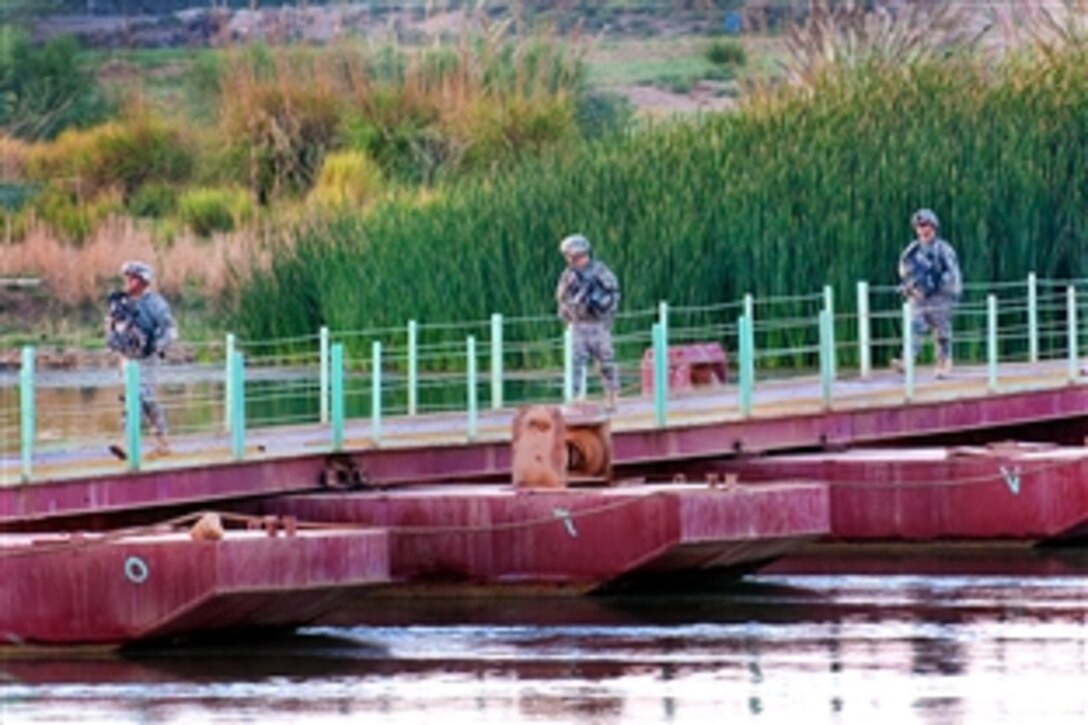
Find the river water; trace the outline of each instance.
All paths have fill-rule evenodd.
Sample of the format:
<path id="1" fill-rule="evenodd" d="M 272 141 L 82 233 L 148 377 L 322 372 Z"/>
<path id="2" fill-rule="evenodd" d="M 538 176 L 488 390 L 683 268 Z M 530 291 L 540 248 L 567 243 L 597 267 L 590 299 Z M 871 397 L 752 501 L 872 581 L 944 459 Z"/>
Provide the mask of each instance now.
<path id="1" fill-rule="evenodd" d="M 248 642 L 162 647 L 123 654 L 0 659 L 0 723 L 33 722 L 126 723 L 225 722 L 292 723 L 296 722 L 593 723 L 757 722 L 762 723 L 1088 723 L 1088 555 L 1055 552 L 1011 564 L 1006 554 L 973 558 L 972 573 L 936 573 L 931 561 L 914 574 L 902 560 L 882 571 L 799 574 L 781 566 L 714 592 L 610 597 L 427 601 L 380 600 L 362 625 L 304 630 L 293 635 Z"/>

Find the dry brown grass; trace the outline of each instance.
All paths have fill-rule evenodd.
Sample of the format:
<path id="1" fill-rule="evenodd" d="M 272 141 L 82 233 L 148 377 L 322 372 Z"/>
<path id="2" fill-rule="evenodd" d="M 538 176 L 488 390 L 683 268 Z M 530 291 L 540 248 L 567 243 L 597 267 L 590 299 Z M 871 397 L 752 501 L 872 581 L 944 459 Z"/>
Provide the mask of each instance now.
<path id="1" fill-rule="evenodd" d="M 989 28 L 988 22 L 979 22 L 980 12 L 976 5 L 949 0 L 921 0 L 903 7 L 899 13 L 868 9 L 863 3 L 812 0 L 804 21 L 790 28 L 785 37 L 787 54 L 786 69 L 792 81 L 811 87 L 830 70 L 875 65 L 897 67 L 956 48 L 965 48 L 977 44 Z"/>
<path id="2" fill-rule="evenodd" d="M 80 248 L 70 245 L 41 225 L 34 226 L 21 242 L 0 246 L 0 276 L 28 276 L 40 278 L 47 287 L 51 299 L 63 306 L 74 307 L 88 303 L 99 304 L 105 292 L 120 285 L 119 268 L 124 260 L 142 259 L 155 267 L 157 287 L 166 295 L 176 297 L 187 287 L 194 287 L 210 298 L 220 297 L 229 288 L 232 269 L 243 272 L 261 260 L 253 232 L 214 236 L 211 240 L 201 240 L 191 235 L 180 235 L 168 246 L 155 244 L 151 230 L 124 218 L 111 218 L 98 226 Z"/>
<path id="3" fill-rule="evenodd" d="M 0 180 L 14 180 L 21 179 L 25 168 L 28 151 L 28 145 L 23 141 L 0 134 Z"/>

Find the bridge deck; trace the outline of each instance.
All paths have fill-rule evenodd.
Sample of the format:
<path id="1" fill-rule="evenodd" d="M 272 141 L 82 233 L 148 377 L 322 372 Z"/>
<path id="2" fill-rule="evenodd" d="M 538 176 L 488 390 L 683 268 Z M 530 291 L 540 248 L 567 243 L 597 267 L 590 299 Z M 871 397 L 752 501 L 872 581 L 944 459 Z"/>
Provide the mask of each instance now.
<path id="1" fill-rule="evenodd" d="M 625 399 L 611 419 L 616 467 L 651 469 L 660 463 L 753 452 L 847 445 L 940 436 L 971 430 L 1012 429 L 1033 424 L 1077 421 L 1088 416 L 1088 387 L 1068 380 L 1067 363 L 1063 360 L 1029 365 L 1003 364 L 997 390 L 990 390 L 985 367 L 959 368 L 950 380 L 934 380 L 928 370 L 919 369 L 911 401 L 905 401 L 903 377 L 883 370 L 868 380 L 846 379 L 834 382 L 830 406 L 823 403 L 819 379 L 808 376 L 757 384 L 750 416 L 741 416 L 735 387 L 727 386 L 669 398 L 666 427 L 655 426 L 653 401 L 645 398 Z M 179 437 L 173 453 L 161 459 L 145 458 L 142 470 L 136 473 L 106 453 L 105 444 L 71 449 L 58 445 L 35 452 L 32 483 L 20 483 L 20 460 L 10 456 L 0 461 L 0 525 L 38 516 L 61 516 L 85 512 L 314 489 L 332 454 L 330 427 L 317 424 L 248 430 L 244 459 L 234 460 L 228 434 Z M 346 426 L 342 458 L 368 483 L 384 485 L 452 480 L 493 479 L 507 477 L 510 465 L 509 443 L 512 409 L 480 413 L 475 440 L 467 440 L 468 422 L 465 413 L 383 418 L 377 441 L 369 419 L 350 420 Z"/>

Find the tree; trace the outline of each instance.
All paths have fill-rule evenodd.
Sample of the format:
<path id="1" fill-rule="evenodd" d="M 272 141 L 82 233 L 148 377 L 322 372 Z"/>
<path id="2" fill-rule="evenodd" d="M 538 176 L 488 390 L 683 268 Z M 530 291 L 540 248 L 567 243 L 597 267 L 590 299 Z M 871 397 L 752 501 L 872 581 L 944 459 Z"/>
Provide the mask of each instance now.
<path id="1" fill-rule="evenodd" d="M 58 37 L 40 46 L 33 45 L 24 32 L 10 25 L 0 26 L 0 131 L 10 136 L 30 140 L 51 138 L 67 127 L 85 125 L 101 118 L 103 107 L 94 79 L 78 63 L 76 41 L 69 37 Z"/>

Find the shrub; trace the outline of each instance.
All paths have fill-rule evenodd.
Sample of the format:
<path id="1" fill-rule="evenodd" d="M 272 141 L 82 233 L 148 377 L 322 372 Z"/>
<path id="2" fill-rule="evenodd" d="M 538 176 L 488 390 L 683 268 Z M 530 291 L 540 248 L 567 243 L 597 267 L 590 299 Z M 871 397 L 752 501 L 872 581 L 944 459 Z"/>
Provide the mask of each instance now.
<path id="1" fill-rule="evenodd" d="M 540 96 L 529 98 L 516 96 L 503 99 L 483 98 L 453 122 L 452 136 L 463 146 L 462 167 L 469 170 L 489 168 L 528 155 L 534 155 L 561 142 L 575 138 L 578 134 L 573 105 L 564 96 Z"/>
<path id="2" fill-rule="evenodd" d="M 7 135 L 29 140 L 52 138 L 68 127 L 90 125 L 105 116 L 106 108 L 93 77 L 77 63 L 78 45 L 71 37 L 59 37 L 37 46 L 24 33 L 2 24 L 0 31 L 0 128 Z"/>
<path id="3" fill-rule="evenodd" d="M 714 40 L 707 46 L 704 54 L 706 59 L 712 64 L 722 66 L 742 66 L 746 64 L 747 60 L 746 52 L 741 44 L 735 41 L 723 40 Z"/>
<path id="4" fill-rule="evenodd" d="M 611 133 L 621 131 L 629 127 L 634 117 L 634 107 L 627 97 L 617 93 L 605 92 L 591 92 L 579 97 L 575 111 L 575 120 L 582 136 L 587 139 L 597 139 Z"/>
<path id="5" fill-rule="evenodd" d="M 252 206 L 248 194 L 243 190 L 235 188 L 198 188 L 184 192 L 178 200 L 178 215 L 181 221 L 191 228 L 193 232 L 202 237 L 208 237 L 217 232 L 229 232 L 246 222 L 252 215 Z"/>
<path id="6" fill-rule="evenodd" d="M 173 213 L 177 207 L 177 190 L 168 184 L 150 183 L 139 188 L 130 198 L 128 202 L 128 209 L 134 216 L 160 219 Z"/>
<path id="7" fill-rule="evenodd" d="M 372 203 L 382 188 L 383 182 L 381 171 L 374 161 L 361 152 L 355 151 L 333 153 L 326 156 L 316 183 L 307 198 L 310 204 L 321 209 L 332 210 L 344 208 L 362 208 Z"/>
<path id="8" fill-rule="evenodd" d="M 233 149 L 250 188 L 260 203 L 265 204 L 281 194 L 302 192 L 309 189 L 336 134 L 340 113 L 339 97 L 329 77 L 313 58 L 298 52 L 269 57 L 258 49 L 249 54 L 230 58 L 220 79 L 222 127 L 229 147 Z"/>
<path id="9" fill-rule="evenodd" d="M 38 189 L 35 185 L 4 181 L 0 181 L 0 210 L 7 211 L 17 211 L 27 205 L 34 197 Z"/>
<path id="10" fill-rule="evenodd" d="M 47 225 L 64 238 L 78 245 L 85 241 L 89 234 L 108 217 L 118 213 L 123 209 L 119 195 L 115 193 L 104 193 L 87 200 L 78 198 L 54 187 L 48 187 L 35 197 L 32 206 L 38 219 Z"/>
<path id="11" fill-rule="evenodd" d="M 35 143 L 30 147 L 26 156 L 25 174 L 28 179 L 40 182 L 71 194 L 78 199 L 96 195 L 107 184 L 96 175 L 101 167 L 99 139 L 110 131 L 111 125 L 107 124 L 88 130 L 66 130 L 53 141 Z"/>
<path id="12" fill-rule="evenodd" d="M 127 199 L 144 183 L 178 183 L 190 177 L 194 164 L 194 156 L 190 146 L 179 130 L 164 122 L 144 116 L 109 123 L 85 130 L 68 130 L 53 141 L 34 144 L 26 156 L 26 177 L 70 191 L 78 200 L 96 196 L 104 190 L 118 188 Z"/>
<path id="13" fill-rule="evenodd" d="M 362 106 L 349 112 L 341 126 L 341 139 L 346 148 L 363 152 L 377 163 L 387 177 L 407 183 L 416 184 L 433 182 L 439 169 L 452 157 L 452 146 L 449 139 L 439 129 L 440 112 L 430 99 L 411 92 L 404 88 L 375 88 L 368 94 Z"/>
<path id="14" fill-rule="evenodd" d="M 127 199 L 141 186 L 149 183 L 181 183 L 189 178 L 194 168 L 194 154 L 187 140 L 179 129 L 144 113 L 109 125 L 95 138 L 96 152 L 94 156 L 95 166 L 88 171 L 100 184 L 120 187 Z"/>

